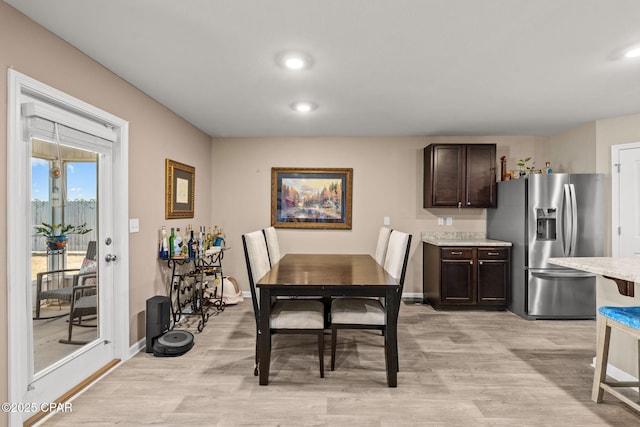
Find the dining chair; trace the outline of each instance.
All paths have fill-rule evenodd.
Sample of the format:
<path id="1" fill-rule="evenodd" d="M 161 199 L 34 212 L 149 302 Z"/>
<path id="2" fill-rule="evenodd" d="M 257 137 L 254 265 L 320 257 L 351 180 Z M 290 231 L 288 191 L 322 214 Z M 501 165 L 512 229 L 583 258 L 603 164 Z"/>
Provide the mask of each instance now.
<path id="1" fill-rule="evenodd" d="M 377 243 L 374 258 L 379 265 L 384 265 L 384 262 L 387 250 L 389 239 L 390 234 L 392 230 L 386 227 L 381 227 L 379 231 Z"/>
<path id="2" fill-rule="evenodd" d="M 316 300 L 272 299 L 269 334 L 317 334 L 320 368 L 320 377 L 324 379 L 324 306 L 322 302 Z M 258 332 L 260 313 L 258 289 L 255 284 L 270 270 L 268 251 L 263 231 L 255 231 L 242 235 L 242 238 L 256 324 L 256 347 L 254 375 L 258 375 L 259 370 L 258 359 Z"/>
<path id="3" fill-rule="evenodd" d="M 380 330 L 384 334 L 386 326 L 386 310 L 384 298 L 352 298 L 337 298 L 332 301 L 330 310 L 331 326 L 331 370 L 335 370 L 335 359 L 337 339 L 337 330 L 342 329 L 369 329 Z M 384 268 L 398 283 L 398 294 L 397 303 L 400 304 L 411 242 L 413 235 L 394 230 L 390 234 L 387 252 L 385 257 Z M 387 342 L 385 337 L 385 347 Z"/>
<path id="4" fill-rule="evenodd" d="M 41 305 L 43 300 L 48 299 L 54 299 L 63 302 L 71 303 L 73 294 L 73 286 L 65 286 L 55 289 L 45 289 L 45 284 L 50 285 L 52 281 L 52 277 L 59 277 L 64 281 L 64 275 L 76 272 L 72 279 L 72 283 L 76 283 L 78 279 L 88 275 L 95 277 L 95 273 L 97 268 L 97 250 L 96 241 L 89 241 L 83 262 L 80 268 L 60 269 L 41 272 L 37 273 L 36 280 L 36 292 L 35 315 L 34 320 L 55 318 L 68 315 L 66 312 L 62 314 L 48 317 L 41 317 Z"/>
<path id="5" fill-rule="evenodd" d="M 86 323 L 87 320 L 96 320 L 98 306 L 97 283 L 97 273 L 94 271 L 93 273 L 74 276 L 72 290 L 72 294 L 68 324 L 68 335 L 67 339 L 60 339 L 59 342 L 65 344 L 83 345 L 91 341 L 81 341 L 72 339 L 74 326 L 83 327 L 97 327 L 97 322 Z"/>
<path id="6" fill-rule="evenodd" d="M 270 266 L 272 266 L 279 262 L 281 258 L 281 254 L 279 246 L 278 238 L 275 227 L 271 226 L 266 228 L 262 230 L 264 237 L 266 241 L 268 253 L 269 258 Z"/>

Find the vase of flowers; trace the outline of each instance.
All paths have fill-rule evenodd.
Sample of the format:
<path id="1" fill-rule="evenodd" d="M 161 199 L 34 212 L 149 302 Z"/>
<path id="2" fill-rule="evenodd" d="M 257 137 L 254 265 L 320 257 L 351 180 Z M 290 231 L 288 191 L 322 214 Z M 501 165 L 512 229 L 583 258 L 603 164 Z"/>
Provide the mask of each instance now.
<path id="1" fill-rule="evenodd" d="M 88 228 L 86 223 L 80 225 L 60 224 L 51 225 L 53 224 L 42 223 L 41 225 L 36 227 L 37 234 L 45 237 L 48 249 L 53 250 L 60 250 L 65 248 L 69 234 L 76 234 L 80 235 L 89 233 L 92 230 Z"/>

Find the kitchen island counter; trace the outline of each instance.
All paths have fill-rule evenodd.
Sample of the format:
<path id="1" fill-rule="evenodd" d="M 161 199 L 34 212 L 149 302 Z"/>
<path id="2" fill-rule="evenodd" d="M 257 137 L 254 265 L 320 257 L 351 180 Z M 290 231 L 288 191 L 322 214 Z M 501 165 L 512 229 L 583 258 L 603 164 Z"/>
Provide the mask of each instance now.
<path id="1" fill-rule="evenodd" d="M 628 296 L 634 296 L 634 282 L 640 282 L 640 257 L 622 257 L 618 258 L 610 257 L 575 257 L 571 258 L 549 258 L 550 263 L 565 267 L 571 268 L 601 275 L 606 278 L 613 280 L 617 283 L 620 294 Z"/>

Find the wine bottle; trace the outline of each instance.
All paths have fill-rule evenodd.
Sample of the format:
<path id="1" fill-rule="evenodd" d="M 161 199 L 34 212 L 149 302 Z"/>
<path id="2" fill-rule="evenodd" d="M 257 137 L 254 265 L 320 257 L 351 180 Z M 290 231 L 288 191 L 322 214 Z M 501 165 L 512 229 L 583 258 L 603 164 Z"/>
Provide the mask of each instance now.
<path id="1" fill-rule="evenodd" d="M 169 255 L 168 252 L 168 240 L 165 226 L 162 226 L 161 230 L 161 234 L 159 248 L 159 258 L 163 259 L 167 259 Z"/>
<path id="2" fill-rule="evenodd" d="M 191 258 L 195 258 L 195 254 L 196 242 L 194 239 L 194 235 L 193 230 L 192 228 L 190 231 L 190 239 L 189 239 L 187 248 L 188 250 L 188 257 Z"/>
<path id="3" fill-rule="evenodd" d="M 181 229 L 178 227 L 176 231 L 176 235 L 174 239 L 174 256 L 178 257 L 182 256 L 182 248 L 183 244 L 182 243 L 183 239 L 182 238 Z"/>
<path id="4" fill-rule="evenodd" d="M 205 252 L 205 227 L 201 226 L 198 238 L 198 255 L 199 257 L 203 257 Z"/>
<path id="5" fill-rule="evenodd" d="M 211 226 L 209 226 L 209 230 L 206 236 L 206 246 L 205 244 L 206 249 L 210 249 L 213 244 L 213 239 L 212 230 Z"/>
<path id="6" fill-rule="evenodd" d="M 171 231 L 169 238 L 169 257 L 172 258 L 175 256 L 175 234 L 174 229 L 172 226 Z"/>

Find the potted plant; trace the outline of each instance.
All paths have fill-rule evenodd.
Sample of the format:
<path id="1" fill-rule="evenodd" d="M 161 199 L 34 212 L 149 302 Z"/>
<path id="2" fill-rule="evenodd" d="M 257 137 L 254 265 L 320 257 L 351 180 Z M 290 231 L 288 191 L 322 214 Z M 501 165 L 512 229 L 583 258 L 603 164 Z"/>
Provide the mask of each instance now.
<path id="1" fill-rule="evenodd" d="M 79 225 L 63 224 L 59 224 L 51 225 L 53 224 L 42 223 L 41 225 L 36 227 L 37 234 L 45 237 L 49 250 L 59 250 L 64 248 L 69 234 L 79 234 L 79 235 L 88 233 L 93 230 L 87 228 L 87 223 Z"/>
<path id="2" fill-rule="evenodd" d="M 524 176 L 530 173 L 534 170 L 535 162 L 532 162 L 531 166 L 528 165 L 528 163 L 531 159 L 531 157 L 527 157 L 519 160 L 517 164 L 519 166 L 520 170 L 520 176 Z"/>

